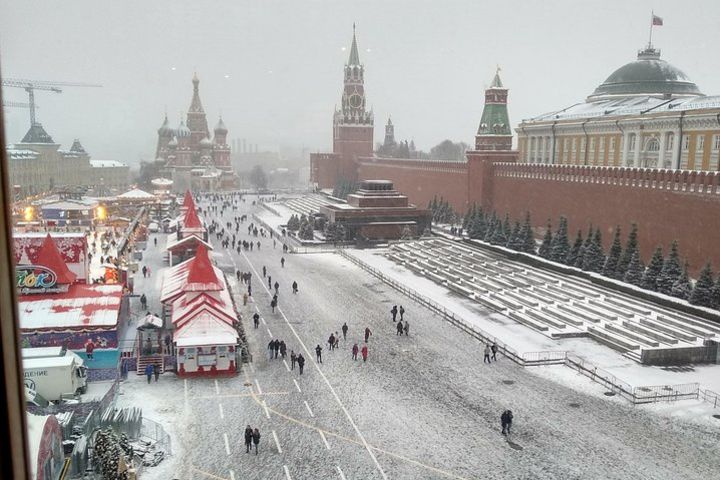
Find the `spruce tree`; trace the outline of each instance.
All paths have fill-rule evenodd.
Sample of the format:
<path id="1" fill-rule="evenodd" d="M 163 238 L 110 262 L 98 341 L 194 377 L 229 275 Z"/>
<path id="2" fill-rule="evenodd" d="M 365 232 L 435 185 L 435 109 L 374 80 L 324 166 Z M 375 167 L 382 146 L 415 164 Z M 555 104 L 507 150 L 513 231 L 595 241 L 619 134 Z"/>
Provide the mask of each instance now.
<path id="1" fill-rule="evenodd" d="M 583 244 L 582 232 L 581 229 L 578 229 L 577 235 L 573 245 L 569 252 L 565 263 L 574 267 Z"/>
<path id="2" fill-rule="evenodd" d="M 503 226 L 503 222 L 498 218 L 496 218 L 494 227 L 493 234 L 490 239 L 490 242 L 495 245 L 502 245 L 504 246 L 507 242 Z"/>
<path id="3" fill-rule="evenodd" d="M 689 298 L 692 292 L 692 286 L 689 279 L 688 272 L 688 264 L 686 261 L 681 274 L 674 283 L 671 289 L 671 296 L 685 300 Z"/>
<path id="4" fill-rule="evenodd" d="M 701 306 L 713 308 L 713 291 L 715 287 L 713 280 L 713 274 L 711 264 L 708 261 L 700 273 L 692 293 L 689 298 L 690 303 Z"/>
<path id="5" fill-rule="evenodd" d="M 580 249 L 577 257 L 574 266 L 578 268 L 582 268 L 584 260 L 585 252 L 588 251 L 592 242 L 593 234 L 592 223 L 589 227 L 588 233 L 581 248 Z"/>
<path id="6" fill-rule="evenodd" d="M 635 251 L 638 251 L 637 230 L 637 224 L 633 223 L 631 226 L 631 230 L 628 236 L 625 249 L 623 252 L 617 265 L 617 273 L 615 278 L 623 278 L 629 267 L 629 264 Z"/>
<path id="7" fill-rule="evenodd" d="M 582 269 L 587 271 L 599 273 L 602 271 L 605 260 L 605 254 L 602 245 L 602 235 L 600 229 L 596 228 L 594 235 L 588 249 L 584 252 Z"/>
<path id="8" fill-rule="evenodd" d="M 506 213 L 503 223 L 503 233 L 507 242 L 510 238 L 512 233 L 512 228 L 510 220 L 510 217 L 508 213 Z"/>
<path id="9" fill-rule="evenodd" d="M 663 268 L 663 257 L 662 248 L 658 247 L 655 252 L 643 275 L 642 286 L 648 290 L 657 291 L 657 280 Z"/>
<path id="10" fill-rule="evenodd" d="M 557 231 L 551 242 L 550 259 L 559 263 L 566 263 L 566 262 L 570 248 L 568 239 L 567 224 L 567 218 L 562 216 L 561 215 L 559 222 L 559 226 Z"/>
<path id="11" fill-rule="evenodd" d="M 603 269 L 602 274 L 608 277 L 620 279 L 624 278 L 620 274 L 618 267 L 622 252 L 621 241 L 621 230 L 619 225 L 616 226 L 614 238 Z"/>
<path id="12" fill-rule="evenodd" d="M 633 255 L 629 264 L 626 272 L 623 279 L 624 282 L 637 286 L 642 286 L 645 268 L 639 255 L 639 251 L 636 249 Z"/>
<path id="13" fill-rule="evenodd" d="M 539 248 L 538 255 L 549 260 L 550 258 L 552 239 L 552 228 L 550 219 L 548 219 L 548 223 L 546 229 L 541 246 Z"/>
<path id="14" fill-rule="evenodd" d="M 492 237 L 493 237 L 495 228 L 496 228 L 497 218 L 495 211 L 493 211 L 492 215 L 486 222 L 486 227 L 483 238 L 484 241 L 489 242 Z"/>
<path id="15" fill-rule="evenodd" d="M 712 299 L 711 306 L 714 308 L 720 308 L 720 274 L 719 274 L 716 282 L 714 287 L 712 291 Z"/>
<path id="16" fill-rule="evenodd" d="M 666 294 L 671 294 L 673 285 L 682 274 L 682 268 L 680 264 L 677 241 L 676 240 L 672 242 L 670 253 L 664 262 L 663 267 L 657 279 L 657 291 Z"/>
<path id="17" fill-rule="evenodd" d="M 521 236 L 522 242 L 521 251 L 531 254 L 536 254 L 536 246 L 534 234 L 532 227 L 530 214 L 529 210 L 526 214 L 525 221 L 521 230 Z"/>
<path id="18" fill-rule="evenodd" d="M 523 242 L 520 233 L 522 228 L 519 221 L 515 221 L 510 237 L 508 240 L 507 247 L 514 250 L 518 251 L 522 251 L 522 246 Z"/>

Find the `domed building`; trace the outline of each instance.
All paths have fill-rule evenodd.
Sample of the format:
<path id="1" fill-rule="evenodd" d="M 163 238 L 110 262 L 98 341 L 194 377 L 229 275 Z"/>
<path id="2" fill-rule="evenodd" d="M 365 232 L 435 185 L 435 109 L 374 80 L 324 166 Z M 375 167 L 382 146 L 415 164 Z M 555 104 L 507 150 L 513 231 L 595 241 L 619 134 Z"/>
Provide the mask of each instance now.
<path id="1" fill-rule="evenodd" d="M 237 177 L 233 171 L 230 161 L 230 147 L 227 143 L 227 129 L 221 117 L 212 135 L 208 127 L 207 119 L 199 95 L 199 79 L 195 74 L 192 79 L 193 87 L 193 96 L 187 114 L 186 121 L 181 120 L 177 129 L 170 128 L 167 114 L 158 132 L 158 139 L 156 151 L 156 161 L 163 164 L 161 171 L 162 176 L 172 181 L 173 192 L 179 193 L 187 190 L 206 191 L 228 190 L 237 188 Z"/>
<path id="2" fill-rule="evenodd" d="M 720 96 L 704 96 L 700 89 L 682 70 L 661 58 L 661 51 L 649 45 L 638 52 L 637 59 L 616 69 L 582 102 L 523 121 L 517 128 L 520 162 L 532 163 L 613 166 L 717 171 L 720 152 Z"/>

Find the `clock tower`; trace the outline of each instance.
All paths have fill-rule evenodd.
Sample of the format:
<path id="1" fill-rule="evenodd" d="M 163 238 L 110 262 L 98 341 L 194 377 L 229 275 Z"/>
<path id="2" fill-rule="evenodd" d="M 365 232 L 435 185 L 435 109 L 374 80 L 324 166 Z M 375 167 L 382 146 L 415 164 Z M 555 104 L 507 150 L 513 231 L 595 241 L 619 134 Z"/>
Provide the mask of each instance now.
<path id="1" fill-rule="evenodd" d="M 356 158 L 373 155 L 373 142 L 374 116 L 372 110 L 368 111 L 364 87 L 364 66 L 360 63 L 355 30 L 355 25 L 353 25 L 353 37 L 348 61 L 344 68 L 344 83 L 340 109 L 336 109 L 333 120 L 333 151 L 337 156 L 338 165 L 336 181 L 357 181 L 357 175 Z"/>

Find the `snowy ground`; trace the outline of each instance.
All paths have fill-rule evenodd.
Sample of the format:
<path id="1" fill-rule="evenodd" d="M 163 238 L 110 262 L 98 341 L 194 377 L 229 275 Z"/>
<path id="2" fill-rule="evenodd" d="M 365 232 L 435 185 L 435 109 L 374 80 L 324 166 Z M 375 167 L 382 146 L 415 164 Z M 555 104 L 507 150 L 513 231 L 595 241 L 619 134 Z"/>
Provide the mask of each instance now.
<path id="1" fill-rule="evenodd" d="M 483 365 L 480 343 L 335 254 L 287 255 L 285 268 L 280 268 L 281 248 L 272 249 L 270 240 L 262 238 L 263 248 L 248 253 L 224 252 L 216 241 L 215 259 L 223 269 L 253 271 L 253 302 L 243 309 L 243 319 L 254 360 L 238 377 L 214 380 L 193 379 L 185 382 L 168 373 L 149 386 L 136 376 L 123 384 L 121 402 L 143 407 L 145 416 L 164 424 L 173 439 L 174 459 L 148 471 L 146 478 L 206 479 L 463 479 L 491 477 L 509 479 L 601 478 L 704 479 L 716 475 L 720 450 L 720 420 L 692 421 L 677 415 L 658 415 L 653 408 L 633 407 L 618 399 L 607 399 L 595 385 L 567 375 L 568 369 L 523 369 L 503 358 L 491 365 Z M 302 353 L 308 361 L 302 377 L 279 360 L 267 360 L 265 348 L 271 338 L 284 339 L 289 348 Z M 393 304 L 404 305 L 411 324 L 410 337 L 397 337 L 388 312 Z M 370 356 L 367 364 L 351 360 L 350 349 L 367 325 L 374 332 L 369 342 Z M 242 433 L 247 424 L 260 428 L 262 436 L 259 456 L 244 453 Z M 266 282 L 261 281 L 263 264 L 280 284 L 280 307 L 273 315 Z M 499 432 L 499 414 L 508 407 L 516 414 L 512 439 L 508 442 Z M 349 336 L 338 351 L 330 352 L 325 343 L 331 332 L 339 331 L 343 321 L 350 326 Z M 227 212 L 222 224 L 237 215 L 258 211 L 246 203 L 242 212 Z M 260 328 L 254 330 L 250 317 L 257 307 L 262 317 Z M 323 346 L 323 364 L 315 363 L 314 345 Z M 293 280 L 298 281 L 300 293 L 294 296 L 289 290 Z M 240 286 L 233 281 L 237 298 L 242 305 Z M 487 323 L 501 323 L 485 315 Z M 241 226 L 239 238 L 247 238 Z"/>

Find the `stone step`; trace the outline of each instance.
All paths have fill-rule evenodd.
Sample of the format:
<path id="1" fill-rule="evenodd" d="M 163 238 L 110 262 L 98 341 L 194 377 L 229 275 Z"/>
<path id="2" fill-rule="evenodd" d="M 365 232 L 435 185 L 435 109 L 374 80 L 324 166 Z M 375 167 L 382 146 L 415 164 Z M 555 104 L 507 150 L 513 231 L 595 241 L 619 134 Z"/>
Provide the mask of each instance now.
<path id="1" fill-rule="evenodd" d="M 599 327 L 591 326 L 587 329 L 589 335 L 596 340 L 609 346 L 614 349 L 622 351 L 633 350 L 637 350 L 641 347 L 636 343 L 632 342 L 620 336 L 607 331 Z"/>
<path id="2" fill-rule="evenodd" d="M 602 300 L 598 300 L 590 299 L 589 302 L 591 304 L 614 313 L 625 318 L 629 319 L 634 317 L 635 313 L 629 310 L 622 308 L 610 303 L 606 302 Z"/>
<path id="3" fill-rule="evenodd" d="M 543 310 L 556 317 L 560 319 L 564 322 L 578 327 L 584 326 L 585 322 L 581 319 L 575 317 L 569 313 L 563 311 L 558 308 L 550 306 L 542 307 Z"/>
<path id="4" fill-rule="evenodd" d="M 707 337 L 711 337 L 715 335 L 715 332 L 707 329 L 708 328 L 699 327 L 686 321 L 673 319 L 665 315 L 658 315 L 658 320 L 664 323 L 679 329 L 686 331 L 703 338 Z"/>
<path id="5" fill-rule="evenodd" d="M 605 301 L 619 307 L 629 310 L 641 315 L 650 316 L 652 311 L 651 309 L 644 305 L 622 298 L 615 297 L 610 295 L 606 295 Z"/>
<path id="6" fill-rule="evenodd" d="M 518 312 L 510 311 L 509 316 L 520 323 L 540 331 L 545 332 L 549 330 L 549 327 L 543 323 L 537 321 L 533 319 L 528 316 Z"/>
<path id="7" fill-rule="evenodd" d="M 511 291 L 507 291 L 503 294 L 527 306 L 534 307 L 539 307 L 539 302 L 535 299 L 531 297 L 526 296 L 519 292 Z"/>
<path id="8" fill-rule="evenodd" d="M 564 295 L 560 294 L 548 289 L 541 287 L 534 287 L 532 291 L 545 297 L 550 298 L 556 301 L 561 302 L 569 302 L 570 298 Z"/>
<path id="9" fill-rule="evenodd" d="M 659 321 L 646 319 L 640 319 L 639 321 L 641 325 L 687 342 L 697 342 L 697 337 L 689 334 Z"/>
<path id="10" fill-rule="evenodd" d="M 619 326 L 614 324 L 606 323 L 605 328 L 606 330 L 639 343 L 646 346 L 655 347 L 659 347 L 659 342 L 655 340 L 631 331 L 625 329 Z"/>
<path id="11" fill-rule="evenodd" d="M 565 329 L 567 325 L 563 322 L 547 314 L 542 311 L 531 309 L 527 309 L 525 312 L 526 315 L 534 319 L 557 329 Z"/>
<path id="12" fill-rule="evenodd" d="M 583 302 L 574 302 L 573 305 L 574 308 L 581 309 L 590 312 L 590 313 L 599 317 L 604 320 L 618 320 L 618 315 L 608 310 L 595 305 L 582 303 Z"/>
<path id="13" fill-rule="evenodd" d="M 587 311 L 578 309 L 573 305 L 559 304 L 557 308 L 567 313 L 583 319 L 583 320 L 588 321 L 593 323 L 597 323 L 601 322 L 602 318 L 597 315 L 591 313 Z"/>
<path id="14" fill-rule="evenodd" d="M 630 321 L 623 321 L 622 323 L 623 327 L 627 329 L 641 334 L 646 337 L 651 338 L 665 344 L 674 345 L 678 343 L 678 339 L 672 337 L 668 335 L 663 334 Z"/>

